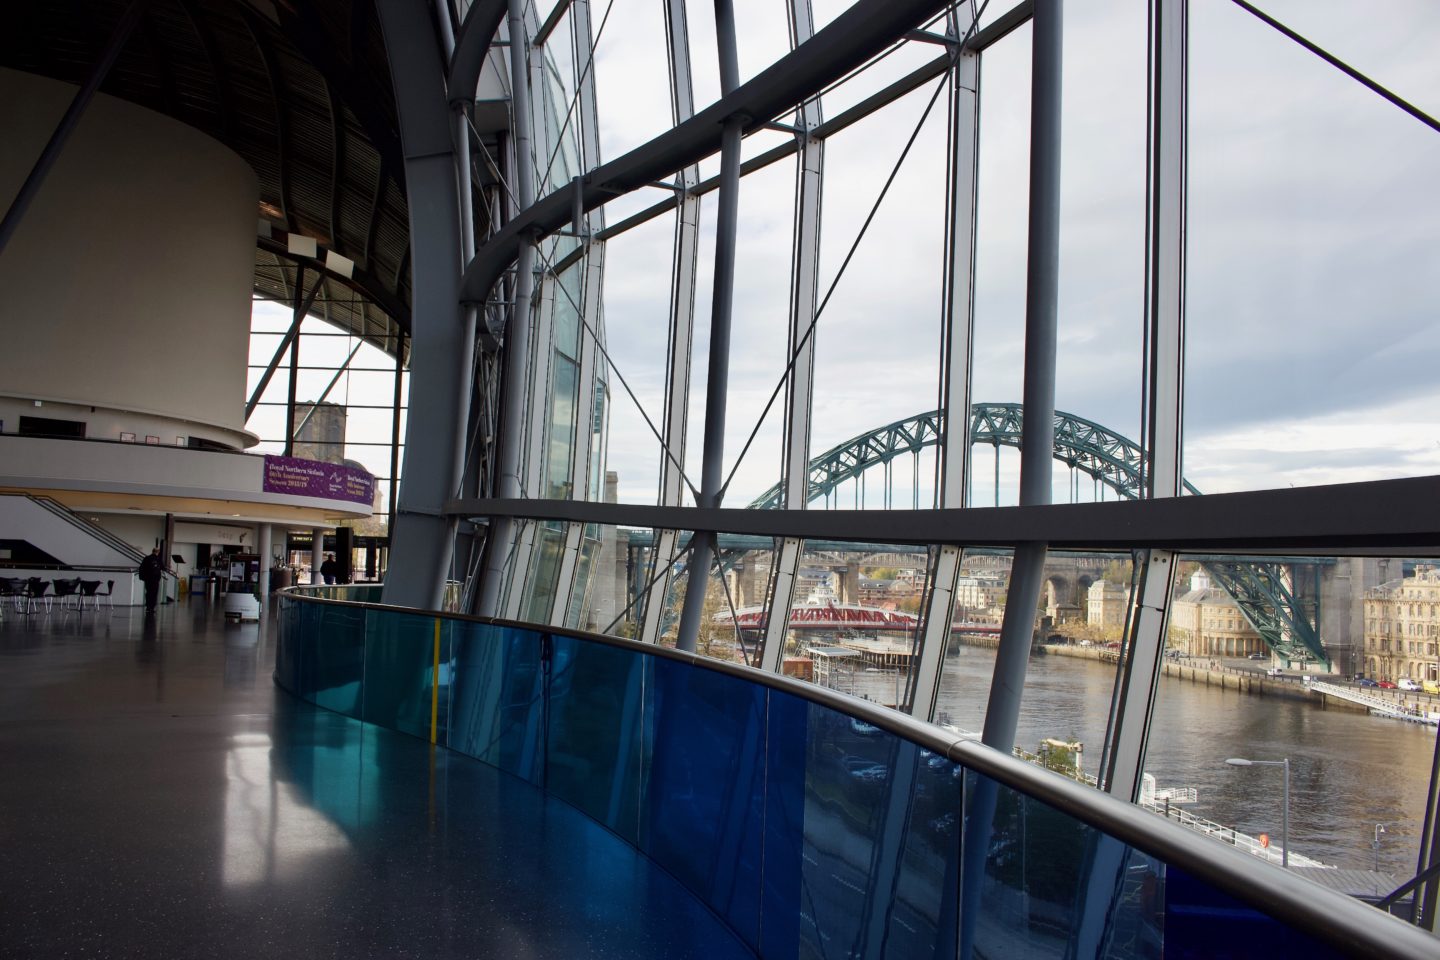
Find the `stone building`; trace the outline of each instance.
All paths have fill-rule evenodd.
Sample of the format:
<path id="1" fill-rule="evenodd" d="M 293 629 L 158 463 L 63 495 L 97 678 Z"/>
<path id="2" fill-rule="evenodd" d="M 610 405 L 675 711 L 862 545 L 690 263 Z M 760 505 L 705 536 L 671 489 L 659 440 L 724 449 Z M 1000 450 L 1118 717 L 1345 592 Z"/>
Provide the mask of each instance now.
<path id="1" fill-rule="evenodd" d="M 1129 590 L 1124 586 L 1102 579 L 1092 584 L 1087 592 L 1087 624 L 1103 629 L 1123 628 L 1125 621 L 1129 598 Z"/>
<path id="2" fill-rule="evenodd" d="M 1267 645 L 1246 619 L 1236 603 L 1225 590 L 1212 585 L 1208 575 L 1202 568 L 1190 577 L 1190 590 L 1172 601 L 1170 620 L 1171 641 L 1175 648 L 1190 656 L 1209 657 L 1245 657 L 1255 653 L 1268 653 Z"/>
<path id="3" fill-rule="evenodd" d="M 1364 603 L 1365 627 L 1364 647 L 1365 675 L 1379 679 L 1440 680 L 1440 656 L 1436 653 L 1440 640 L 1440 568 L 1422 565 L 1409 577 L 1387 583 L 1366 592 Z"/>

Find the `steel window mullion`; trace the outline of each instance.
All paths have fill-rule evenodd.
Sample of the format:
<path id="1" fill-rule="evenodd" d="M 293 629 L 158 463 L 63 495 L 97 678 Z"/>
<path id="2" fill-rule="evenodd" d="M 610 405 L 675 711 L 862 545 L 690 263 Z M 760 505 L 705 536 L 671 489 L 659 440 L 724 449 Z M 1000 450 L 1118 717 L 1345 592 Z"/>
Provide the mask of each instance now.
<path id="1" fill-rule="evenodd" d="M 552 275 L 545 275 L 541 281 L 532 320 L 531 339 L 533 348 L 527 381 L 529 388 L 527 416 L 527 447 L 524 460 L 522 497 L 543 498 L 549 493 L 544 488 L 549 470 L 547 451 L 550 439 L 553 383 L 553 324 L 555 301 L 560 280 Z"/>
<path id="2" fill-rule="evenodd" d="M 1149 121 L 1145 283 L 1148 351 L 1145 437 L 1143 441 L 1141 496 L 1154 499 L 1182 496 L 1182 448 L 1186 146 L 1186 76 L 1188 0 L 1151 0 L 1150 60 L 1151 110 Z M 1105 790 L 1134 801 L 1139 799 L 1149 724 L 1158 687 L 1174 574 L 1175 553 L 1156 549 L 1139 554 L 1143 568 L 1126 645 L 1126 658 L 1117 676 L 1111 724 L 1106 737 Z"/>
<path id="3" fill-rule="evenodd" d="M 682 467 L 685 458 L 688 418 L 688 397 L 692 351 L 701 199 L 691 192 L 700 179 L 698 163 L 683 167 L 676 178 L 679 191 L 672 272 L 665 408 L 659 501 L 661 506 L 680 506 L 683 495 Z M 665 8 L 673 120 L 678 126 L 694 115 L 693 84 L 684 0 L 667 0 Z M 643 642 L 657 643 L 663 620 L 663 607 L 669 591 L 678 537 L 675 530 L 660 530 L 655 542 L 653 571 L 657 577 L 646 603 L 641 638 Z"/>
<path id="4" fill-rule="evenodd" d="M 819 97 L 803 102 L 796 110 L 798 160 L 795 203 L 788 355 L 794 358 L 786 389 L 782 502 L 787 509 L 804 509 L 809 499 L 809 463 L 814 381 L 815 336 L 811 330 L 818 301 L 818 271 L 822 207 L 824 142 L 812 133 L 824 121 Z M 777 671 L 782 665 L 784 644 L 804 542 L 787 537 L 778 551 L 761 663 L 763 669 Z M 813 14 L 809 0 L 789 0 L 792 49 L 814 35 Z"/>
<path id="5" fill-rule="evenodd" d="M 506 327 L 504 367 L 502 377 L 501 422 L 495 472 L 497 490 L 502 497 L 522 496 L 522 450 L 525 431 L 526 371 L 530 363 L 531 300 L 533 293 L 536 240 L 529 236 L 521 239 L 517 249 L 513 298 Z M 527 33 L 524 0 L 508 0 L 509 75 L 514 133 L 512 148 L 515 217 L 524 216 L 534 203 L 535 193 Z M 497 614 L 504 585 L 506 558 L 511 552 L 516 529 L 508 518 L 500 518 L 493 524 L 486 545 L 485 569 L 481 583 L 479 613 L 491 616 Z"/>
<path id="6" fill-rule="evenodd" d="M 958 54 L 951 79 L 950 139 L 952 144 L 949 175 L 950 210 L 947 224 L 946 299 L 942 392 L 944 434 L 938 438 L 940 474 L 939 507 L 954 508 L 967 506 L 971 431 L 971 394 L 975 280 L 974 276 L 980 121 L 980 52 L 963 47 Z M 936 553 L 923 621 L 917 628 L 920 636 L 919 659 L 909 706 L 911 714 L 927 720 L 934 717 L 954 611 L 954 597 L 960 574 L 962 550 L 948 545 Z M 972 2 L 960 6 L 951 20 L 951 36 L 956 40 L 973 11 Z"/>
<path id="7" fill-rule="evenodd" d="M 522 606 L 530 593 L 530 572 L 536 540 L 536 532 L 541 526 L 536 522 L 523 522 L 512 542 L 513 558 L 509 565 L 509 575 L 501 616 L 514 620 L 521 619 Z"/>
<path id="8" fill-rule="evenodd" d="M 525 422 L 527 426 L 527 446 L 523 463 L 523 496 L 533 499 L 543 499 L 546 492 L 543 488 L 548 470 L 547 450 L 550 428 L 550 402 L 552 398 L 553 322 L 555 299 L 560 280 L 551 273 L 542 277 L 530 320 L 531 357 L 527 382 L 529 390 Z M 532 581 L 541 568 L 535 555 L 537 549 L 544 549 L 540 523 L 525 523 L 515 540 L 514 557 L 508 580 L 504 616 L 510 619 L 528 619 L 529 602 L 538 585 Z"/>
<path id="9" fill-rule="evenodd" d="M 794 586 L 804 548 L 804 541 L 797 538 L 784 538 L 777 553 L 774 578 L 760 664 L 761 669 L 767 672 L 778 672 L 783 667 L 785 639 L 788 631 L 789 613 L 793 602 Z"/>
<path id="10" fill-rule="evenodd" d="M 575 399 L 569 496 L 574 499 L 589 499 L 589 481 L 595 413 L 595 386 L 598 349 L 594 340 L 601 328 L 601 299 L 605 244 L 591 239 L 604 225 L 603 207 L 589 212 L 585 224 L 583 280 L 579 313 L 577 394 Z M 582 173 L 599 165 L 598 111 L 592 63 L 594 41 L 589 0 L 576 0 L 571 8 L 571 33 L 576 68 L 580 81 L 576 105 L 579 115 L 580 167 Z M 563 626 L 584 537 L 582 525 L 572 524 L 567 527 L 551 616 L 551 623 Z"/>

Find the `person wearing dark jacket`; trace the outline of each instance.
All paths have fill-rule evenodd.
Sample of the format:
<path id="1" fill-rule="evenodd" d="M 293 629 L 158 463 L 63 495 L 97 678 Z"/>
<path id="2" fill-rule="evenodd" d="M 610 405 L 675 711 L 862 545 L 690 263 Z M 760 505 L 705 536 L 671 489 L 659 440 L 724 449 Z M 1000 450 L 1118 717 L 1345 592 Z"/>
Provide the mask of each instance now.
<path id="1" fill-rule="evenodd" d="M 334 554 L 327 554 L 320 568 L 320 572 L 323 578 L 324 584 L 335 584 L 340 571 L 340 566 L 335 558 Z"/>
<path id="2" fill-rule="evenodd" d="M 139 567 L 138 574 L 145 588 L 145 608 L 147 613 L 154 613 L 157 603 L 160 583 L 164 569 L 164 565 L 160 555 L 160 549 L 157 545 L 150 554 L 145 557 Z"/>

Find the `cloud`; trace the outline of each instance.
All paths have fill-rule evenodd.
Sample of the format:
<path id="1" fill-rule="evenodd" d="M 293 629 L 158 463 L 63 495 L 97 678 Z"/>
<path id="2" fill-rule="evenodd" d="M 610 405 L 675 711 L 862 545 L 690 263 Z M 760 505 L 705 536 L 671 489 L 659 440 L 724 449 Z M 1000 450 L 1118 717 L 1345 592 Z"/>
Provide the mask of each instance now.
<path id="1" fill-rule="evenodd" d="M 1187 318 L 1187 469 L 1204 489 L 1238 489 L 1437 471 L 1440 462 L 1420 438 L 1435 434 L 1440 198 L 1432 183 L 1440 162 L 1440 136 L 1229 4 L 1192 5 Z M 1067 6 L 1058 407 L 1136 437 L 1141 401 L 1144 230 L 1145 26 L 1142 5 Z M 936 405 L 945 184 L 942 97 L 818 326 L 813 450 Z M 974 398 L 1018 402 L 1024 353 L 1028 30 L 1020 30 L 984 55 Z M 785 365 L 794 174 L 790 160 L 744 180 L 726 456 L 733 460 Z M 1416 1 L 1388 6 L 1385 17 L 1355 17 L 1350 5 L 1273 0 L 1266 10 L 1433 111 L 1440 88 L 1440 6 Z M 665 218 L 611 242 L 606 282 L 606 319 L 613 352 L 656 418 L 660 415 L 673 221 Z M 823 295 L 930 96 L 926 88 L 827 143 L 821 263 Z M 669 125 L 662 36 L 653 11 L 618 6 L 600 52 L 601 136 L 609 158 Z M 611 424 L 612 469 L 620 470 L 624 499 L 652 500 L 659 450 L 637 417 L 616 414 Z M 705 210 L 690 414 L 690 462 L 698 470 L 714 226 L 713 201 Z M 779 6 L 740 4 L 742 72 L 750 73 L 785 49 Z M 781 410 L 775 409 L 735 481 L 734 499 L 749 499 L 776 479 Z M 936 51 L 917 47 L 826 99 L 828 115 Z M 698 107 L 716 94 L 712 27 L 691 20 Z M 838 8 L 827 4 L 816 12 L 823 24 Z"/>

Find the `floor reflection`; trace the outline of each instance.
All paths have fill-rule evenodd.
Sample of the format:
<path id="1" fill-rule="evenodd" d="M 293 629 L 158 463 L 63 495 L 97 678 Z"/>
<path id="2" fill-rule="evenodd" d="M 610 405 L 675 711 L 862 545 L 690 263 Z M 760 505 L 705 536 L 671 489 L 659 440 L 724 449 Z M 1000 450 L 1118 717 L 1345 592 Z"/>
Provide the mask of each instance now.
<path id="1" fill-rule="evenodd" d="M 324 814 L 306 803 L 295 786 L 278 779 L 273 761 L 274 745 L 270 736 L 262 733 L 240 733 L 232 737 L 226 760 L 227 789 L 225 802 L 222 880 L 228 886 L 292 882 L 307 863 L 317 856 L 349 846 L 344 833 Z"/>

